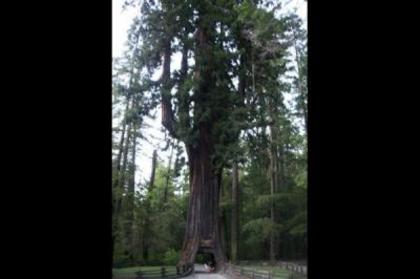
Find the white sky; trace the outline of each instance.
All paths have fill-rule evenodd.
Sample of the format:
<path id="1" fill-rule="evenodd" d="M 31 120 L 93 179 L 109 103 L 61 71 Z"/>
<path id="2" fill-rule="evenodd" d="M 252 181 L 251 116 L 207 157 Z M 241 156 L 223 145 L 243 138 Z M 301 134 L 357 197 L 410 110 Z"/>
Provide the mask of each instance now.
<path id="1" fill-rule="evenodd" d="M 151 168 L 151 159 L 154 148 L 158 148 L 158 155 L 162 161 L 167 162 L 169 157 L 169 149 L 165 153 L 159 149 L 164 146 L 164 133 L 162 129 L 160 113 L 160 108 L 158 108 L 155 120 L 145 119 L 145 122 L 151 126 L 147 131 L 148 137 L 152 143 L 151 144 L 143 140 L 141 142 L 139 151 L 136 160 L 137 166 L 136 179 L 136 183 L 142 182 L 149 179 Z M 140 8 L 128 8 L 123 11 L 122 7 L 124 3 L 124 0 L 112 0 L 112 55 L 114 58 L 122 56 L 124 51 L 128 28 L 129 28 L 133 19 L 136 15 L 139 9 Z M 307 3 L 303 0 L 283 0 L 283 11 L 296 10 L 298 15 L 302 18 L 306 27 L 307 19 Z M 180 65 L 180 56 L 178 57 L 173 57 L 174 63 Z"/>

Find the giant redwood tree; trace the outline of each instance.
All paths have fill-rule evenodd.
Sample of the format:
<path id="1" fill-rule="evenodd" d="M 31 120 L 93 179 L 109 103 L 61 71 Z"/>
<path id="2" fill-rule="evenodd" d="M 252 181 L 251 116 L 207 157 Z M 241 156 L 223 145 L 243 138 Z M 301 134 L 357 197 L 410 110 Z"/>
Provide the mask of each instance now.
<path id="1" fill-rule="evenodd" d="M 260 8 L 262 2 L 274 2 L 270 1 L 201 0 L 141 0 L 141 19 L 139 23 L 141 35 L 141 56 L 150 77 L 159 75 L 159 79 L 149 79 L 152 95 L 160 95 L 162 124 L 172 137 L 184 143 L 188 156 L 190 191 L 188 213 L 184 238 L 179 265 L 194 263 L 197 253 L 213 253 L 217 267 L 222 267 L 226 257 L 221 245 L 219 202 L 222 172 L 234 156 L 240 131 L 255 126 L 265 126 L 267 119 L 258 119 L 252 109 L 259 97 L 255 96 L 255 79 L 264 76 L 264 65 L 283 65 L 280 38 L 283 31 L 281 21 L 275 18 L 272 11 Z M 277 79 L 279 76 L 270 74 L 264 78 Z M 180 65 L 175 65 L 176 57 L 180 57 Z M 256 74 L 255 69 L 262 70 Z M 258 20 L 265 24 L 257 24 Z"/>

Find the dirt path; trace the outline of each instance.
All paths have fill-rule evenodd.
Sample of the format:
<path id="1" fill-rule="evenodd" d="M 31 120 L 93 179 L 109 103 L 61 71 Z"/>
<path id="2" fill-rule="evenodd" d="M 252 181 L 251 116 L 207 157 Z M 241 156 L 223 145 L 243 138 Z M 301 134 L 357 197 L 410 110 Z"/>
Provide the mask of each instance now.
<path id="1" fill-rule="evenodd" d="M 194 267 L 195 272 L 192 274 L 183 278 L 190 279 L 228 279 L 228 278 L 219 273 L 209 273 L 205 271 L 204 266 L 205 265 L 197 264 Z"/>

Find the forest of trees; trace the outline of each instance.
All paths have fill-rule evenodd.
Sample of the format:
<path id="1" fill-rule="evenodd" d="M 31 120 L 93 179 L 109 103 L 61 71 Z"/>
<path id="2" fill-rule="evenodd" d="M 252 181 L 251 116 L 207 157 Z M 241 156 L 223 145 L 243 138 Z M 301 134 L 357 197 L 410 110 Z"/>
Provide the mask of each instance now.
<path id="1" fill-rule="evenodd" d="M 113 211 L 112 219 L 113 263 L 115 267 L 165 264 L 172 265 L 197 259 L 202 240 L 212 240 L 216 261 L 261 260 L 306 260 L 307 237 L 307 71 L 306 30 L 300 17 L 293 12 L 281 13 L 281 1 L 241 0 L 130 0 L 125 4 L 142 10 L 139 16 L 135 18 L 129 30 L 125 55 L 113 61 Z M 136 181 L 136 174 L 143 165 L 135 162 L 144 142 L 150 140 L 146 119 L 155 117 L 160 112 L 167 139 L 162 150 L 156 147 L 150 160 L 152 170 L 147 181 Z M 163 150 L 170 156 L 162 159 Z M 180 58 L 180 63 L 175 63 L 176 57 Z"/>

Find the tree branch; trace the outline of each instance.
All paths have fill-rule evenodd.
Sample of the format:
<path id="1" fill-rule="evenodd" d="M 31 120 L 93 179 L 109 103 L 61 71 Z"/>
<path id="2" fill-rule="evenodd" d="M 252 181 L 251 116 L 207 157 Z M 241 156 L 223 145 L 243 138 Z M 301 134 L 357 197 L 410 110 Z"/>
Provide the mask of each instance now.
<path id="1" fill-rule="evenodd" d="M 161 98 L 162 116 L 162 124 L 167 130 L 172 137 L 178 138 L 175 128 L 177 124 L 175 118 L 174 113 L 171 102 L 171 91 L 172 87 L 170 77 L 171 50 L 170 45 L 170 40 L 165 45 L 164 49 L 163 58 L 163 69 L 161 79 L 161 94 L 162 100 Z"/>

